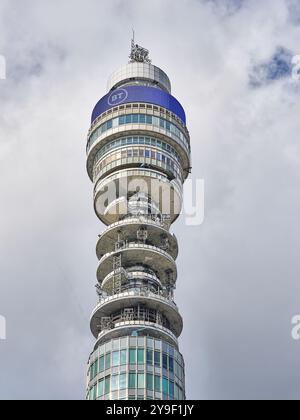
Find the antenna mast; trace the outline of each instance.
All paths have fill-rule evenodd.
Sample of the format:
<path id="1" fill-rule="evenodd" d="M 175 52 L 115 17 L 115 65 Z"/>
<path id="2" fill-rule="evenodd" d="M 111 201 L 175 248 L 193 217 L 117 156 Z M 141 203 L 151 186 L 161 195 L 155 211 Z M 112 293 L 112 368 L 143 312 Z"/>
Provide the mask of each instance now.
<path id="1" fill-rule="evenodd" d="M 135 33 L 134 29 L 132 29 L 133 37 L 132 35 L 131 46 L 131 52 L 129 57 L 130 59 L 130 63 L 136 62 L 145 63 L 151 63 L 151 61 L 149 57 L 149 50 L 146 49 L 142 47 L 137 44 L 135 44 Z"/>

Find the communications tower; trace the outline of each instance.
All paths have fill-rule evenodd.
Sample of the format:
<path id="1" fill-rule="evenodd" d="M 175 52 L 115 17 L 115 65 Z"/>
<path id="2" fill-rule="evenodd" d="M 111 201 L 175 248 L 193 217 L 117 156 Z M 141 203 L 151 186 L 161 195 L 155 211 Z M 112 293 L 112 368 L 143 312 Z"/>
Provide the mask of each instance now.
<path id="1" fill-rule="evenodd" d="M 96 342 L 88 363 L 88 371 L 86 399 L 136 400 L 153 399 L 180 400 L 185 399 L 185 382 L 184 361 L 178 346 L 178 338 L 182 332 L 183 321 L 173 297 L 177 277 L 176 258 L 178 254 L 177 238 L 170 231 L 170 227 L 181 211 L 183 184 L 190 171 L 190 141 L 184 109 L 171 92 L 171 85 L 167 74 L 151 63 L 148 50 L 136 44 L 133 39 L 131 47 L 130 61 L 111 75 L 108 81 L 107 93 L 94 107 L 87 143 L 87 172 L 94 185 L 94 206 L 97 217 L 107 226 L 97 242 L 96 251 L 99 262 L 97 273 L 97 289 L 99 301 L 91 315 L 90 326 Z"/>

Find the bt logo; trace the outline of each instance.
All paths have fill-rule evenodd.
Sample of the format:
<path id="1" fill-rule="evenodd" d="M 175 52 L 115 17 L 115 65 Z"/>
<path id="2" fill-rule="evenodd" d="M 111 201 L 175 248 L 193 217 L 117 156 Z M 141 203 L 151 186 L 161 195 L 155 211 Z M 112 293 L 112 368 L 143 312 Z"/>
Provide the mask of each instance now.
<path id="1" fill-rule="evenodd" d="M 128 96 L 128 94 L 127 90 L 123 89 L 118 89 L 112 92 L 111 93 L 108 98 L 108 103 L 111 107 L 112 106 L 118 105 L 126 100 Z"/>
<path id="2" fill-rule="evenodd" d="M 294 326 L 292 330 L 292 338 L 295 340 L 300 340 L 300 315 L 297 315 L 292 318 L 292 325 L 294 325 Z"/>

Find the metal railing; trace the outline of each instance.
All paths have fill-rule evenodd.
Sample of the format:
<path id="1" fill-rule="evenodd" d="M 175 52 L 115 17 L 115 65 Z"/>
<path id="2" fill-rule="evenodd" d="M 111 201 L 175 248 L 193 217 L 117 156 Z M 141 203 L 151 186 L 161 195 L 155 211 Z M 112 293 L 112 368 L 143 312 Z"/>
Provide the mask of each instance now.
<path id="1" fill-rule="evenodd" d="M 178 312 L 178 308 L 176 304 L 173 300 L 161 295 L 159 292 L 155 293 L 146 289 L 141 288 L 137 288 L 137 289 L 132 290 L 115 294 L 111 296 L 103 297 L 105 298 L 100 299 L 98 304 L 94 310 L 92 316 L 98 311 L 100 307 L 108 303 L 109 302 L 129 297 L 144 297 L 159 300 L 167 304 L 173 308 Z"/>
<path id="2" fill-rule="evenodd" d="M 109 225 L 106 230 L 104 230 L 100 236 L 100 237 L 104 234 L 105 234 L 112 229 L 113 229 L 120 226 L 130 224 L 140 224 L 140 223 L 153 225 L 154 226 L 158 226 L 163 228 L 167 231 L 170 225 L 170 222 L 166 220 L 160 220 L 160 218 L 153 214 L 154 215 L 142 215 L 138 216 L 134 215 L 127 215 L 121 220 L 117 222 L 115 222 Z"/>
<path id="3" fill-rule="evenodd" d="M 182 183 L 177 180 L 176 178 L 171 181 L 165 176 L 155 170 L 147 169 L 131 168 L 123 169 L 113 173 L 104 178 L 97 181 L 94 186 L 94 199 L 98 192 L 103 189 L 106 185 L 115 180 L 130 176 L 141 177 L 141 178 L 145 176 L 158 179 L 161 183 L 169 184 L 173 187 L 176 192 L 181 200 L 183 199 L 183 187 Z M 124 198 L 125 197 L 119 197 Z"/>
<path id="4" fill-rule="evenodd" d="M 134 279 L 151 280 L 155 283 L 162 287 L 161 283 L 157 276 L 155 275 L 146 268 L 144 270 L 136 271 L 128 271 L 123 268 L 121 273 L 122 273 L 126 279 Z M 116 273 L 113 271 L 110 273 L 103 279 L 102 283 L 103 287 L 110 279 L 114 277 Z"/>
<path id="5" fill-rule="evenodd" d="M 122 329 L 122 327 L 141 327 L 145 328 L 149 327 L 150 329 L 159 330 L 168 336 L 178 345 L 178 340 L 174 333 L 172 331 L 165 327 L 159 324 L 146 321 L 139 321 L 135 320 L 137 321 L 125 321 L 117 322 L 112 329 L 102 330 L 99 334 L 97 339 L 97 343 L 105 336 L 110 334 L 116 330 L 118 329 Z"/>
<path id="6" fill-rule="evenodd" d="M 113 251 L 106 254 L 100 259 L 99 264 L 101 266 L 102 262 L 111 256 L 125 250 L 132 249 L 143 249 L 147 250 L 154 251 L 164 256 L 171 262 L 175 265 L 175 261 L 171 255 L 167 252 L 158 247 L 151 245 L 146 245 L 148 244 L 129 242 L 131 243 L 125 243 L 124 247 L 117 250 L 118 251 Z"/>

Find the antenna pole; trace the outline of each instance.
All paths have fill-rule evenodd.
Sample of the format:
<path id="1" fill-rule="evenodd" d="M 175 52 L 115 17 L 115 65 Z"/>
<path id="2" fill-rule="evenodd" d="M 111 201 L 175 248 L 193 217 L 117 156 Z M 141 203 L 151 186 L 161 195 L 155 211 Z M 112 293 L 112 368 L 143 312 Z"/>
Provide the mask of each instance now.
<path id="1" fill-rule="evenodd" d="M 146 49 L 136 44 L 135 43 L 135 32 L 133 28 L 132 29 L 131 51 L 129 57 L 131 62 L 151 63 L 151 61 L 149 58 L 149 51 Z"/>

